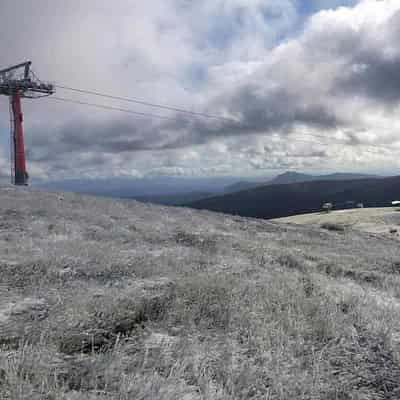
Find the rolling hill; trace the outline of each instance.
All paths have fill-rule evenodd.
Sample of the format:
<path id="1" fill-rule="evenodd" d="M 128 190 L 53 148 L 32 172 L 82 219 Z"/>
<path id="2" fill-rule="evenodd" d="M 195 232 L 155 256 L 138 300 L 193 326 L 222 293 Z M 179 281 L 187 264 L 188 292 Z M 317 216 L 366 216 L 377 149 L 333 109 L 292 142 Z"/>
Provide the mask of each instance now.
<path id="1" fill-rule="evenodd" d="M 302 226 L 230 216 L 203 211 L 63 193 L 47 193 L 24 188 L 1 187 L 0 193 L 0 398 L 41 400 L 53 398 L 78 400 L 131 399 L 195 400 L 270 399 L 344 399 L 349 398 L 396 399 L 400 390 L 400 248 L 396 239 L 349 229 L 343 232 L 326 230 L 318 226 Z"/>
<path id="2" fill-rule="evenodd" d="M 238 217 L 184 208 L 157 206 L 132 201 L 100 198 L 69 193 L 50 193 L 24 188 L 0 187 L 0 398 L 7 400 L 33 399 L 87 400 L 124 399 L 160 400 L 335 399 L 398 399 L 400 391 L 400 249 L 398 239 L 351 229 L 332 231 L 316 226 L 304 226 Z"/>
<path id="3" fill-rule="evenodd" d="M 240 191 L 252 189 L 261 186 L 268 184 L 268 182 L 256 182 L 244 181 L 240 181 L 233 184 L 229 185 L 224 188 L 224 193 L 226 194 L 238 192 Z"/>
<path id="4" fill-rule="evenodd" d="M 306 182 L 319 181 L 327 181 L 354 180 L 372 178 L 378 178 L 378 176 L 368 175 L 369 174 L 346 173 L 336 173 L 324 175 L 315 175 L 305 174 L 294 172 L 286 172 L 276 177 L 267 183 L 270 184 L 286 184 Z"/>
<path id="5" fill-rule="evenodd" d="M 325 226 L 327 229 L 332 228 L 345 229 L 350 228 L 364 232 L 373 233 L 381 235 L 385 235 L 392 238 L 396 237 L 399 238 L 400 230 L 400 209 L 397 207 L 387 207 L 383 208 L 359 208 L 335 211 L 328 213 L 324 212 L 305 214 L 271 220 L 281 223 L 287 223 L 303 225 L 318 226 Z"/>
<path id="6" fill-rule="evenodd" d="M 365 207 L 385 207 L 391 205 L 391 201 L 400 199 L 400 177 L 391 177 L 389 178 L 373 178 L 353 180 L 347 180 L 315 181 L 290 184 L 283 184 L 267 185 L 248 190 L 189 203 L 187 206 L 198 209 L 204 209 L 242 216 L 270 219 L 306 213 L 312 213 L 320 210 L 323 203 L 328 202 L 334 203 L 337 208 L 344 208 L 348 202 L 362 202 Z"/>

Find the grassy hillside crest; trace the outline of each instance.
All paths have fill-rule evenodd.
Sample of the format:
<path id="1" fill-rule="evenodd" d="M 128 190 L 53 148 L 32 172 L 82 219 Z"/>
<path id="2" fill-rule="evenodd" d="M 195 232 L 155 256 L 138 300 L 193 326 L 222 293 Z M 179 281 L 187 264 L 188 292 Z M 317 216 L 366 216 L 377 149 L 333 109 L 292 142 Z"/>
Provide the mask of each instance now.
<path id="1" fill-rule="evenodd" d="M 66 399 L 70 400 L 115 399 L 209 400 L 259 399 L 400 399 L 400 249 L 396 238 L 352 230 L 330 230 L 317 226 L 299 226 L 181 208 L 172 208 L 86 196 L 0 187 L 0 399 Z"/>

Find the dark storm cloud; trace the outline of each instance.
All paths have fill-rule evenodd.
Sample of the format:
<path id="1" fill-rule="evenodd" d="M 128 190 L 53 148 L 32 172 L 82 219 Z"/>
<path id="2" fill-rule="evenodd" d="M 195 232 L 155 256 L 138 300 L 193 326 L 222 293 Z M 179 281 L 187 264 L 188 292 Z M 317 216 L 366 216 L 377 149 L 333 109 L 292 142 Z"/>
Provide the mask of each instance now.
<path id="1" fill-rule="evenodd" d="M 370 32 L 366 31 L 361 31 L 357 34 L 348 35 L 346 42 L 346 46 L 342 46 L 342 52 L 338 52 L 337 56 L 347 60 L 340 75 L 336 78 L 335 92 L 352 96 L 356 95 L 366 97 L 384 104 L 390 104 L 397 103 L 400 99 L 400 54 L 397 43 L 400 43 L 400 11 L 398 11 L 387 21 L 385 25 L 375 29 Z"/>
<path id="2" fill-rule="evenodd" d="M 30 136 L 30 142 L 31 150 L 30 155 L 33 161 L 55 160 L 59 158 L 61 154 L 99 151 L 97 152 L 116 153 L 147 150 L 151 149 L 162 148 L 165 138 L 161 137 L 161 132 L 153 123 L 147 120 L 137 120 L 128 118 L 114 121 L 109 121 L 99 124 L 94 124 L 87 122 L 79 121 L 68 124 L 57 130 L 51 135 L 47 131 L 33 132 Z M 52 137 L 51 142 L 47 139 L 46 144 L 47 153 L 41 153 L 43 140 Z"/>
<path id="3" fill-rule="evenodd" d="M 349 68 L 351 72 L 338 79 L 337 84 L 341 91 L 351 95 L 361 95 L 377 101 L 389 104 L 396 103 L 400 100 L 400 53 L 393 58 L 385 58 L 381 52 L 375 51 L 373 52 L 365 52 L 358 55 L 353 61 Z M 351 71 L 351 66 L 355 67 Z"/>
<path id="4" fill-rule="evenodd" d="M 258 95 L 258 86 L 249 85 L 237 91 L 225 106 L 229 115 L 232 115 L 232 121 L 221 121 L 200 119 L 190 120 L 182 118 L 174 122 L 169 122 L 163 126 L 164 133 L 171 133 L 169 140 L 164 143 L 161 148 L 171 149 L 207 143 L 212 139 L 255 134 L 268 134 L 275 133 L 288 134 L 298 125 L 305 125 L 328 130 L 341 126 L 343 122 L 335 115 L 333 111 L 326 108 L 321 104 L 307 103 L 299 96 L 288 93 L 285 88 Z"/>
<path id="5" fill-rule="evenodd" d="M 259 94 L 259 86 L 252 85 L 242 88 L 231 101 L 229 109 L 235 115 L 240 116 L 241 124 L 237 127 L 248 131 L 261 132 L 279 131 L 283 130 L 290 129 L 297 124 L 304 124 L 324 128 L 334 128 L 340 125 L 340 121 L 332 112 L 319 103 L 313 103 L 313 99 L 305 99 L 300 91 L 296 93 L 292 88 L 287 88 L 283 86 L 265 93 Z"/>
<path id="6" fill-rule="evenodd" d="M 44 161 L 58 158 L 61 153 L 66 153 L 95 151 L 110 153 L 119 153 L 149 150 L 176 149 L 206 143 L 215 138 L 238 136 L 252 134 L 279 132 L 287 133 L 297 124 L 304 124 L 326 129 L 331 129 L 339 125 L 340 121 L 330 112 L 319 105 L 301 103 L 300 100 L 283 91 L 275 91 L 262 95 L 257 94 L 257 86 L 247 86 L 239 91 L 230 101 L 228 105 L 229 114 L 233 115 L 237 120 L 222 120 L 198 118 L 189 118 L 182 116 L 177 116 L 175 120 L 156 122 L 145 119 L 138 119 L 126 118 L 99 124 L 95 124 L 79 122 L 70 123 L 54 133 L 41 131 L 32 133 L 30 157 L 35 161 Z M 49 152 L 41 153 L 44 141 Z M 51 142 L 47 139 L 52 136 Z"/>

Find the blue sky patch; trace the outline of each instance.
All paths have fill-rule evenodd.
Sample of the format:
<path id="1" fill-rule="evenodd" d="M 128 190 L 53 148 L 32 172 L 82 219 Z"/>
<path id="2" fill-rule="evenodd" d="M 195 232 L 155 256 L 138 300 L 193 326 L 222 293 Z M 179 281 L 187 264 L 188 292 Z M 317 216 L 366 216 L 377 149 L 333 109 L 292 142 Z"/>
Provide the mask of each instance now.
<path id="1" fill-rule="evenodd" d="M 334 9 L 341 6 L 353 6 L 359 2 L 358 0 L 296 0 L 296 5 L 298 10 L 301 15 L 308 16 L 317 12 L 324 9 Z"/>

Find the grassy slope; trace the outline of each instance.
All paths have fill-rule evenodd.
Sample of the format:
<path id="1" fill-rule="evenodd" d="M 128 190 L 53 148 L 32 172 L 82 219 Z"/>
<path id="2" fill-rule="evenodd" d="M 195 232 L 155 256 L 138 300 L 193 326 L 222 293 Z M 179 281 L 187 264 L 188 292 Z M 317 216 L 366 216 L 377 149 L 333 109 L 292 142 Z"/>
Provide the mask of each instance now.
<path id="1" fill-rule="evenodd" d="M 310 225 L 333 224 L 340 225 L 344 227 L 350 227 L 365 232 L 384 234 L 394 236 L 394 231 L 400 231 L 400 210 L 396 207 L 387 207 L 383 208 L 374 208 L 354 209 L 334 211 L 329 213 L 323 212 L 299 215 L 272 220 L 282 223 L 289 223 L 305 225 Z"/>
<path id="2" fill-rule="evenodd" d="M 398 399 L 400 395 L 400 302 L 400 251 L 397 240 L 355 231 L 332 232 L 316 227 L 295 226 L 176 208 L 170 208 L 68 194 L 43 193 L 20 189 L 0 189 L 0 399 L 365 399 Z"/>

